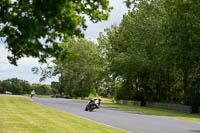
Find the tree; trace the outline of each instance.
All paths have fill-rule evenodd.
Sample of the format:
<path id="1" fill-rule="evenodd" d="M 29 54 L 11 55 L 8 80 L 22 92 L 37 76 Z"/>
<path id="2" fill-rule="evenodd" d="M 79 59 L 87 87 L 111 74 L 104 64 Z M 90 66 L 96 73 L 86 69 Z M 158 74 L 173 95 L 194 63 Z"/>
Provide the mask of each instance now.
<path id="1" fill-rule="evenodd" d="M 22 80 L 17 78 L 14 78 L 10 79 L 4 80 L 0 82 L 0 93 L 4 93 L 6 91 L 10 91 L 14 94 L 19 94 L 17 95 L 26 94 L 30 94 L 32 87 L 29 83 L 28 81 Z"/>
<path id="2" fill-rule="evenodd" d="M 165 21 L 163 16 L 165 12 L 162 8 L 162 2 L 158 1 L 154 1 L 150 2 L 146 0 L 142 0 L 135 8 L 126 15 L 124 15 L 123 19 L 119 27 L 114 26 L 109 29 L 105 30 L 105 34 L 100 34 L 100 37 L 98 39 L 101 47 L 105 54 L 106 59 L 108 62 L 108 67 L 111 72 L 112 76 L 121 79 L 122 84 L 121 85 L 121 90 L 117 92 L 122 92 L 123 96 L 121 98 L 129 99 L 133 99 L 135 94 L 141 91 L 145 91 L 145 93 L 152 93 L 151 89 L 158 85 L 157 83 L 152 81 L 158 81 L 155 79 L 159 73 L 159 68 L 158 71 L 156 67 L 160 63 L 162 52 L 159 44 L 163 38 L 161 31 L 162 21 Z"/>
<path id="3" fill-rule="evenodd" d="M 32 89 L 32 85 L 27 81 L 26 80 L 22 80 L 20 83 L 21 87 L 22 85 L 23 90 L 23 94 L 30 94 Z"/>
<path id="4" fill-rule="evenodd" d="M 108 20 L 107 19 L 112 8 L 109 5 L 109 0 L 99 0 L 95 1 L 88 0 L 84 1 L 68 0 L 31 0 L 14 0 L 16 1 L 8 0 L 2 0 L 0 3 L 0 37 L 6 42 L 8 50 L 11 52 L 12 56 L 7 57 L 9 58 L 11 64 L 17 65 L 16 61 L 20 58 L 26 56 L 39 57 L 40 61 L 44 61 L 45 57 L 49 54 L 55 56 L 59 53 L 60 48 L 58 45 L 58 39 L 62 40 L 66 40 L 75 36 L 83 36 L 82 31 L 86 29 L 86 17 L 88 17 L 92 22 L 96 22 L 104 20 Z M 45 42 L 41 42 L 42 38 Z"/>
<path id="5" fill-rule="evenodd" d="M 37 95 L 49 95 L 53 94 L 52 89 L 50 85 L 42 84 L 32 84 L 32 86 L 35 91 Z"/>
<path id="6" fill-rule="evenodd" d="M 4 92 L 2 84 L 2 81 L 0 81 L 0 93 L 3 93 Z"/>
<path id="7" fill-rule="evenodd" d="M 55 81 L 51 82 L 51 87 L 54 94 L 58 93 L 59 91 L 60 95 L 63 91 L 62 92 L 61 87 L 60 82 L 56 82 Z"/>
<path id="8" fill-rule="evenodd" d="M 198 90 L 199 86 L 198 82 L 199 72 L 199 62 L 200 58 L 199 51 L 200 50 L 199 43 L 200 38 L 199 34 L 200 30 L 200 22 L 198 21 L 200 18 L 200 14 L 199 10 L 200 2 L 195 0 L 188 1 L 178 0 L 166 0 L 165 3 L 165 8 L 168 12 L 167 16 L 166 29 L 165 27 L 166 32 L 166 36 L 168 37 L 167 43 L 170 48 L 176 63 L 175 64 L 176 68 L 179 72 L 180 77 L 178 82 L 181 83 L 179 87 L 183 88 L 185 100 L 185 103 L 193 106 L 193 111 L 196 112 L 198 111 L 198 106 L 200 106 L 200 104 L 197 99 L 200 97 Z"/>
<path id="9" fill-rule="evenodd" d="M 8 90 L 8 91 L 12 91 L 10 85 L 9 84 L 9 80 L 10 79 L 1 81 L 1 92 L 3 93 Z"/>
<path id="10" fill-rule="evenodd" d="M 198 80 L 200 71 L 199 66 L 200 55 L 199 54 L 200 24 L 199 19 L 200 13 L 198 7 L 200 6 L 200 2 L 195 0 L 188 1 L 186 0 L 142 0 L 138 1 L 134 1 L 135 8 L 126 15 L 125 14 L 119 27 L 114 26 L 109 29 L 105 30 L 105 34 L 100 34 L 99 43 L 105 55 L 110 73 L 110 74 L 119 79 L 121 79 L 122 84 L 117 93 L 117 98 L 128 99 L 141 99 L 141 95 L 144 100 L 160 102 L 165 102 L 182 103 L 192 105 L 194 112 L 197 112 L 198 106 L 200 106 L 198 98 L 200 97 L 199 92 L 199 85 Z"/>
<path id="11" fill-rule="evenodd" d="M 100 49 L 91 41 L 89 41 L 85 39 L 75 39 L 61 45 L 63 49 L 60 54 L 58 59 L 54 60 L 54 62 L 56 65 L 57 71 L 59 71 L 60 75 L 61 88 L 64 90 L 65 95 L 72 96 L 87 96 L 91 93 L 95 93 L 96 95 L 96 92 L 100 85 L 101 81 L 102 80 L 101 75 L 104 71 L 103 60 Z"/>

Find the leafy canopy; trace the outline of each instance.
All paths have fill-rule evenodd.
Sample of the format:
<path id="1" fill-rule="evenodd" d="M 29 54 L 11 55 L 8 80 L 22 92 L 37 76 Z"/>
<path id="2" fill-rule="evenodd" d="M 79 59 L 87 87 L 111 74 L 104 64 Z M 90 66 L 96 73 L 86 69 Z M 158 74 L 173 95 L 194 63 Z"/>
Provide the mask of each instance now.
<path id="1" fill-rule="evenodd" d="M 63 49 L 60 54 L 58 59 L 55 62 L 57 69 L 61 76 L 60 77 L 61 86 L 63 86 L 63 89 L 66 95 L 73 96 L 87 96 L 91 93 L 96 93 L 96 90 L 99 86 L 102 79 L 101 76 L 104 71 L 104 63 L 101 52 L 97 45 L 92 42 L 85 39 L 78 39 L 76 40 L 71 40 L 66 43 L 62 44 Z"/>
<path id="2" fill-rule="evenodd" d="M 7 43 L 7 47 L 12 55 L 8 57 L 11 64 L 17 65 L 17 60 L 25 56 L 39 57 L 40 61 L 45 61 L 45 58 L 50 54 L 54 56 L 57 56 L 60 49 L 58 45 L 58 39 L 62 40 L 65 39 L 65 40 L 74 36 L 83 36 L 82 31 L 86 29 L 86 17 L 88 17 L 92 22 L 96 22 L 104 20 L 108 20 L 107 19 L 112 8 L 109 5 L 109 0 L 47 0 L 0 0 L 0 38 Z M 44 42 L 40 41 L 44 39 Z"/>

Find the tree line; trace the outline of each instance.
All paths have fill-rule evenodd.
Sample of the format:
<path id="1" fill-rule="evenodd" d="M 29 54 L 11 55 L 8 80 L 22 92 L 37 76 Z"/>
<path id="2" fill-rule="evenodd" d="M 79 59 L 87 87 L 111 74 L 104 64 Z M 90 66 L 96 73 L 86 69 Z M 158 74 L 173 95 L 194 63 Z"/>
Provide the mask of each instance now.
<path id="1" fill-rule="evenodd" d="M 9 91 L 13 93 L 11 94 L 21 95 L 26 94 L 30 94 L 32 90 L 35 90 L 36 94 L 39 95 L 49 95 L 57 93 L 55 92 L 57 91 L 50 86 L 51 85 L 41 84 L 30 84 L 28 81 L 19 79 L 17 78 L 13 78 L 9 79 L 0 81 L 0 93 L 5 93 L 5 91 Z"/>

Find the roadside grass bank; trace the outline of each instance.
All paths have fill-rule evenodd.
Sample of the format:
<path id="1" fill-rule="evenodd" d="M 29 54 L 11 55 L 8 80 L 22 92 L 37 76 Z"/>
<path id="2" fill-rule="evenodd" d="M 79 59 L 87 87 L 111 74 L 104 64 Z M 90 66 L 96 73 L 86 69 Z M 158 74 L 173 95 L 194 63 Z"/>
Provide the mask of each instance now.
<path id="1" fill-rule="evenodd" d="M 34 95 L 33 97 L 46 98 L 51 98 L 51 95 Z M 26 94 L 22 96 L 26 96 L 30 97 L 30 94 Z"/>
<path id="2" fill-rule="evenodd" d="M 114 104 L 112 103 L 117 103 L 114 99 L 110 98 L 101 98 L 102 102 L 102 104 L 107 103 L 105 104 L 109 103 Z M 81 97 L 75 97 L 77 98 L 73 98 L 71 99 L 83 102 L 88 102 L 89 100 L 90 99 L 86 97 L 85 99 L 84 97 L 84 101 Z"/>
<path id="3" fill-rule="evenodd" d="M 27 98 L 14 96 L 0 95 L 0 133 L 48 133 L 102 133 L 126 133 L 128 132 L 124 131 L 107 126 L 102 125 L 70 114 L 43 106 L 38 104 L 31 101 Z"/>
<path id="4" fill-rule="evenodd" d="M 102 105 L 106 107 L 116 108 L 119 109 L 127 111 L 137 112 L 137 113 L 153 115 L 166 117 L 178 119 L 182 120 L 186 120 L 196 122 L 200 122 L 200 114 L 192 114 L 180 112 L 171 110 L 163 109 L 154 108 L 146 107 L 142 107 L 126 105 L 122 105 L 114 103 L 103 103 Z"/>
<path id="5" fill-rule="evenodd" d="M 155 108 L 146 107 L 126 105 L 117 104 L 115 100 L 114 102 L 113 99 L 109 98 L 102 98 L 102 106 L 105 107 L 109 107 L 118 109 L 126 111 L 130 111 L 139 113 L 144 114 L 160 116 L 172 118 L 183 120 L 186 120 L 196 122 L 200 122 L 200 114 L 192 114 L 181 112 L 176 111 L 172 110 L 163 109 Z M 88 100 L 82 100 L 80 98 L 76 99 L 76 100 L 82 101 L 85 102 Z"/>

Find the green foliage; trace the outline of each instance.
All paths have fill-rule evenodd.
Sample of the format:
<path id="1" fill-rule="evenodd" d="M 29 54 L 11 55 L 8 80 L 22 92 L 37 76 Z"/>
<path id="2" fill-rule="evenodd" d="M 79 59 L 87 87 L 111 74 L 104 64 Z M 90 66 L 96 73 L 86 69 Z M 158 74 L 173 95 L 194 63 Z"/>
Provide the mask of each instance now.
<path id="1" fill-rule="evenodd" d="M 110 93 L 108 88 L 100 88 L 98 94 L 103 97 L 106 98 L 111 98 L 112 97 Z"/>
<path id="2" fill-rule="evenodd" d="M 0 36 L 6 42 L 8 50 L 11 52 L 11 56 L 7 56 L 11 64 L 17 65 L 16 61 L 21 58 L 25 56 L 39 57 L 41 61 L 45 62 L 45 58 L 49 56 L 49 54 L 56 57 L 61 49 L 58 45 L 58 38 L 60 41 L 68 39 L 75 36 L 79 37 L 83 35 L 82 31 L 87 28 L 86 23 L 86 16 L 91 21 L 95 23 L 103 20 L 107 20 L 112 7 L 109 6 L 109 0 L 96 0 L 95 2 L 90 0 L 82 1 L 70 0 L 72 1 L 64 0 L 26 0 L 2 0 L 0 3 Z M 39 40 L 44 39 L 43 43 Z"/>
<path id="3" fill-rule="evenodd" d="M 11 78 L 13 79 L 9 79 L 1 81 L 0 82 L 0 93 L 4 93 L 5 91 L 9 91 L 13 93 L 14 94 L 19 94 L 17 95 L 22 94 L 30 94 L 31 90 L 32 90 L 32 86 L 30 85 L 28 81 L 22 80 L 15 78 Z"/>
<path id="4" fill-rule="evenodd" d="M 32 84 L 33 89 L 34 89 L 36 94 L 39 95 L 49 95 L 53 94 L 53 91 L 50 85 L 40 84 Z"/>
<path id="5" fill-rule="evenodd" d="M 200 106 L 199 100 L 197 100 L 200 95 L 198 91 L 199 85 L 198 86 L 199 64 L 200 57 L 199 50 L 200 50 L 199 43 L 200 22 L 198 21 L 200 18 L 199 5 L 200 7 L 200 1 L 193 0 L 189 1 L 177 0 L 146 0 L 134 1 L 128 1 L 135 4 L 133 10 L 123 17 L 122 23 L 118 26 L 113 26 L 110 28 L 105 30 L 105 32 L 100 34 L 98 41 L 107 62 L 107 66 L 108 74 L 113 77 L 113 79 L 118 80 L 121 84 L 116 94 L 116 99 L 125 99 L 144 100 L 160 102 L 167 102 L 182 103 L 191 105 L 194 107 Z"/>
<path id="6" fill-rule="evenodd" d="M 194 112 L 198 112 L 199 111 L 200 101 L 199 102 L 200 96 L 200 75 L 198 74 L 197 76 L 193 78 L 189 87 L 186 93 L 188 94 L 184 95 L 184 99 L 185 103 L 189 105 L 193 105 L 193 110 Z"/>
<path id="7" fill-rule="evenodd" d="M 52 92 L 55 94 L 59 92 L 61 93 L 62 92 L 60 82 L 54 82 L 56 81 L 52 82 L 51 83 Z"/>
<path id="8" fill-rule="evenodd" d="M 124 81 L 126 82 L 123 82 L 122 86 L 119 88 L 118 89 L 116 93 L 115 98 L 117 100 L 122 100 L 120 99 L 127 100 L 134 99 L 134 94 L 135 94 L 133 89 L 130 88 L 132 87 L 128 87 L 127 83 L 128 85 L 128 81 Z"/>
<path id="9" fill-rule="evenodd" d="M 53 61 L 55 63 L 54 70 L 58 72 L 61 75 L 59 80 L 60 82 L 60 93 L 64 92 L 66 96 L 74 97 L 75 96 L 82 97 L 86 97 L 91 93 L 95 95 L 96 95 L 97 91 L 100 86 L 102 80 L 102 76 L 101 76 L 104 72 L 104 68 L 103 63 L 104 63 L 101 52 L 97 45 L 92 42 L 85 39 L 74 39 L 60 45 L 63 49 L 57 59 Z"/>
<path id="10" fill-rule="evenodd" d="M 5 93 L 3 92 L 8 91 L 12 92 L 12 94 L 22 95 L 23 94 L 30 94 L 33 89 L 35 90 L 36 94 L 41 95 L 47 95 L 56 94 L 57 92 L 57 90 L 53 88 L 52 89 L 50 85 L 40 84 L 32 84 L 32 85 L 27 81 L 16 78 L 11 78 L 13 79 L 9 79 L 1 81 L 0 82 L 0 93 Z"/>
<path id="11" fill-rule="evenodd" d="M 88 95 L 88 99 L 93 99 L 91 98 L 99 97 L 99 95 L 98 94 L 93 92 L 92 94 L 92 92 Z"/>

